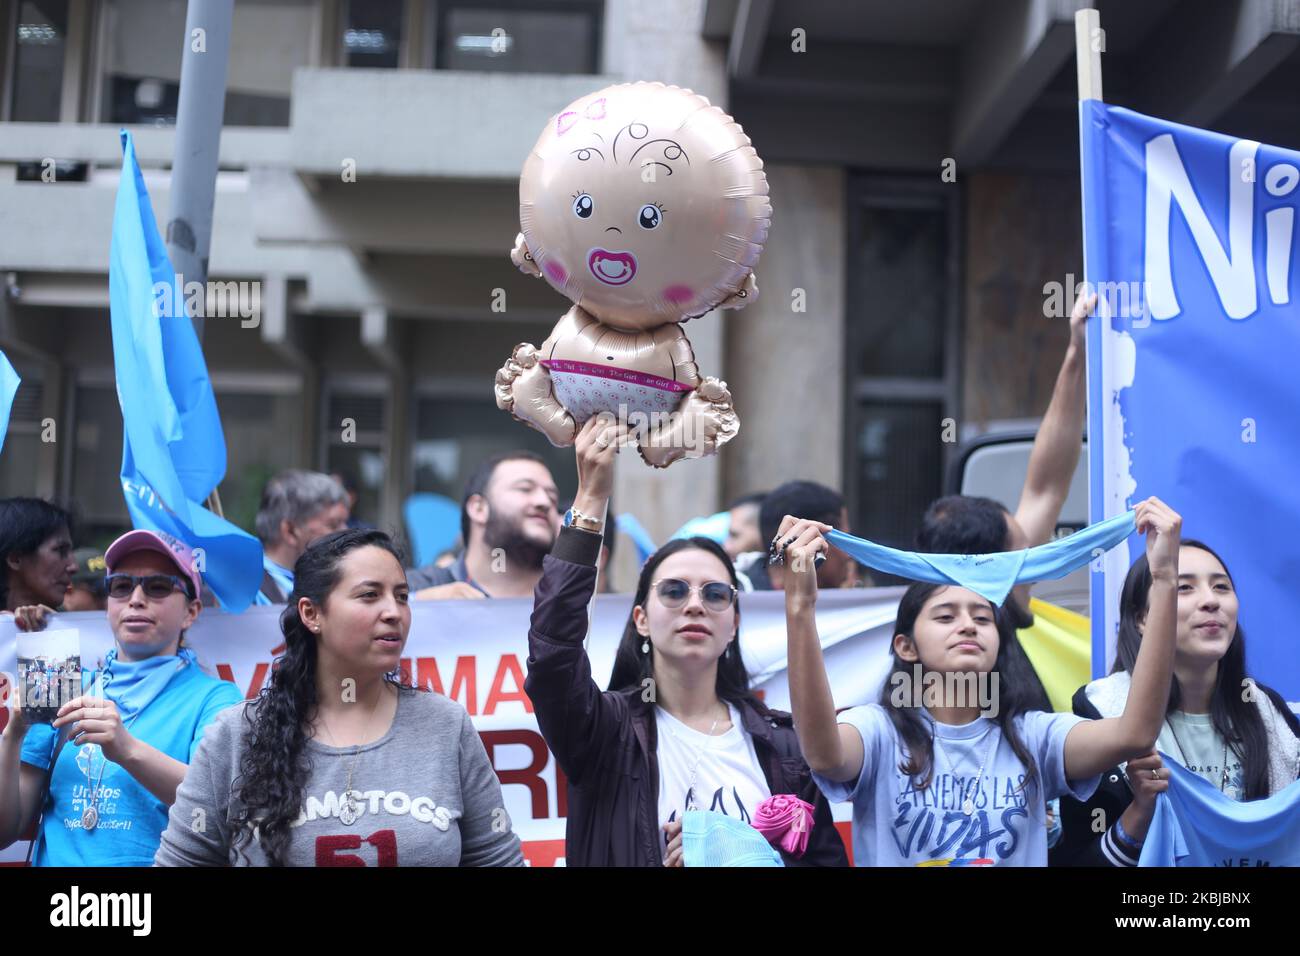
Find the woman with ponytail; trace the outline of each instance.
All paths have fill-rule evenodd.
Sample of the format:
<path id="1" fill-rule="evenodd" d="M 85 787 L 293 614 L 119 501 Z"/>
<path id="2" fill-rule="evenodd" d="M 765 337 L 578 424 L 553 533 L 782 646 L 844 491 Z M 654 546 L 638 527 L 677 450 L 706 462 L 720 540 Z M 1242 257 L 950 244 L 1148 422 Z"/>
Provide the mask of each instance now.
<path id="1" fill-rule="evenodd" d="M 408 587 L 402 564 L 387 534 L 350 528 L 315 541 L 295 563 L 293 593 L 280 621 L 287 649 L 258 698 L 223 715 L 209 730 L 179 790 L 155 865 L 386 866 L 409 865 L 523 865 L 519 841 L 509 826 L 498 783 L 483 746 L 464 709 L 441 694 L 419 691 L 400 682 L 397 670 L 411 624 Z"/>

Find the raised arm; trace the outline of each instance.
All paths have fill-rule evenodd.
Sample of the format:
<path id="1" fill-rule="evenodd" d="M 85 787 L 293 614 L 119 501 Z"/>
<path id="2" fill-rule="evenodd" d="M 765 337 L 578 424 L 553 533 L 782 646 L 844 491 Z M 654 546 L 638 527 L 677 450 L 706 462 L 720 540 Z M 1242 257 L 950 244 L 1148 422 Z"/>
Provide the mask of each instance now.
<path id="1" fill-rule="evenodd" d="M 1086 323 L 1096 304 L 1096 293 L 1080 296 L 1074 306 L 1070 322 L 1070 341 L 1056 380 L 1054 391 L 1032 447 L 1025 481 L 1015 517 L 1028 538 L 1026 545 L 1031 547 L 1050 541 L 1068 493 L 1081 450 L 1086 407 L 1086 368 L 1085 337 Z"/>
<path id="2" fill-rule="evenodd" d="M 810 768 L 823 777 L 839 782 L 855 780 L 860 776 L 865 758 L 861 733 L 851 725 L 838 723 L 815 620 L 817 588 L 815 556 L 828 548 L 823 535 L 832 528 L 820 522 L 785 516 L 777 534 L 784 554 L 788 654 L 787 671 L 792 713 L 801 750 Z"/>
<path id="3" fill-rule="evenodd" d="M 588 629 L 588 606 L 596 587 L 596 565 L 602 540 L 601 534 L 575 527 L 562 528 L 551 554 L 544 558 L 542 576 L 535 591 L 535 604 L 529 631 L 529 658 L 525 690 L 533 705 L 541 733 L 571 782 L 581 783 L 588 769 L 598 761 L 602 748 L 616 737 L 625 711 L 617 694 L 603 693 L 593 679 L 584 643 Z M 580 486 L 573 505 L 574 510 L 597 519 L 605 516 L 612 485 L 612 460 L 619 447 L 619 427 L 593 417 L 581 428 L 575 441 Z"/>
<path id="4" fill-rule="evenodd" d="M 1083 722 L 1072 728 L 1066 738 L 1064 753 L 1067 778 L 1079 779 L 1097 775 L 1119 763 L 1151 752 L 1165 717 L 1172 678 L 1176 638 L 1178 558 L 1182 518 L 1157 498 L 1150 498 L 1136 506 L 1137 530 L 1147 536 L 1146 547 L 1152 578 L 1146 622 L 1124 712 L 1119 717 Z"/>
<path id="5" fill-rule="evenodd" d="M 119 765 L 163 804 L 170 805 L 174 802 L 177 789 L 186 775 L 187 765 L 155 748 L 129 732 L 124 725 L 116 704 L 111 700 L 84 695 L 62 705 L 52 725 L 56 729 L 70 725 L 76 743 L 99 744 L 106 759 Z"/>

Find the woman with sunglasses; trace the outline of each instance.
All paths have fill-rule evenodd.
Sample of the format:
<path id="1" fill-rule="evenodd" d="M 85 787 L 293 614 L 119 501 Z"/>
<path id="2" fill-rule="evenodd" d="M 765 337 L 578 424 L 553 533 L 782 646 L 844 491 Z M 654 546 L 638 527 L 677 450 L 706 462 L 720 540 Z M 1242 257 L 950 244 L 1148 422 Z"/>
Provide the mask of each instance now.
<path id="1" fill-rule="evenodd" d="M 846 851 L 800 752 L 790 715 L 769 710 L 750 693 L 738 641 L 740 617 L 735 570 L 723 548 L 701 537 L 673 540 L 649 558 L 642 569 L 633 606 L 618 651 L 608 691 L 602 692 L 594 680 L 584 646 L 604 516 L 612 485 L 613 461 L 622 437 L 618 424 L 596 417 L 585 423 L 575 440 L 580 489 L 554 548 L 544 562 L 529 633 L 530 653 L 526 689 L 543 735 L 568 779 L 566 866 L 682 866 L 682 814 L 693 809 L 711 810 L 751 824 L 766 799 L 775 796 L 802 828 L 812 824 L 803 853 L 781 852 L 786 865 L 847 865 Z M 810 821 L 798 807 L 796 797 L 813 807 Z"/>
<path id="2" fill-rule="evenodd" d="M 193 553 L 184 543 L 161 533 L 137 529 L 119 538 L 106 551 L 108 618 L 115 642 L 99 669 L 83 671 L 83 695 L 61 705 L 52 724 L 28 724 L 16 694 L 10 694 L 10 717 L 0 737 L 0 848 L 22 837 L 40 815 L 33 864 L 40 866 L 151 866 L 178 789 L 206 728 L 220 711 L 240 701 L 241 695 L 235 685 L 205 674 L 182 639 L 200 612 L 200 578 Z M 26 606 L 15 611 L 20 629 L 37 631 L 46 625 L 46 609 Z"/>

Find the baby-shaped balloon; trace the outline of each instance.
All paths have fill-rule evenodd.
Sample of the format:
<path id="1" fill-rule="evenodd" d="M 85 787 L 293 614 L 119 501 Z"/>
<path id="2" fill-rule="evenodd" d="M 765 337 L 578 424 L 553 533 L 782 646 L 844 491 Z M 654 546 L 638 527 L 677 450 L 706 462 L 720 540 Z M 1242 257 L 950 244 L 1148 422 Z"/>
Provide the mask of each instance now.
<path id="1" fill-rule="evenodd" d="M 545 434 L 554 446 L 572 445 L 577 429 L 589 418 L 608 410 L 629 426 L 646 463 L 662 468 L 681 458 L 708 455 L 735 436 L 740 426 L 725 381 L 701 376 L 681 323 L 713 310 L 742 307 L 758 295 L 753 272 L 768 233 L 771 211 L 762 163 L 740 126 L 726 113 L 691 91 L 658 83 L 638 82 L 612 86 L 577 100 L 551 119 L 525 162 L 520 181 L 520 232 L 511 258 L 522 271 L 541 277 L 575 303 L 539 348 L 520 343 L 495 378 L 497 406 Z"/>

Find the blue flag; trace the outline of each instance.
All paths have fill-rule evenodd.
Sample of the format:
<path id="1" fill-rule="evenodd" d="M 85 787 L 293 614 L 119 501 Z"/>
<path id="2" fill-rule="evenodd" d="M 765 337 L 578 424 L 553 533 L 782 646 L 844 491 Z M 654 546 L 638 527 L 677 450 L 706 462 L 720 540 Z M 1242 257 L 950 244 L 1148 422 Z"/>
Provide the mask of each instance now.
<path id="1" fill-rule="evenodd" d="M 21 380 L 3 352 L 0 352 L 0 450 L 2 450 L 7 432 L 13 401 Z"/>
<path id="2" fill-rule="evenodd" d="M 226 445 L 202 351 L 188 316 L 171 306 L 180 299 L 174 273 L 157 227 L 129 132 L 121 132 L 124 158 L 114 217 L 109 276 L 113 347 L 118 396 L 125 424 L 121 483 L 134 527 L 167 532 L 189 544 L 200 558 L 203 577 L 227 611 L 241 612 L 253 601 L 262 577 L 262 549 L 258 540 L 200 505 L 226 474 Z"/>
<path id="3" fill-rule="evenodd" d="M 1140 855 L 1139 866 L 1219 867 L 1300 866 L 1300 782 L 1263 799 L 1246 802 L 1235 801 L 1170 757 L 1160 754 L 1169 776 L 1168 791 L 1157 796 L 1155 811 Z"/>
<path id="4" fill-rule="evenodd" d="M 1247 668 L 1291 699 L 1300 698 L 1300 660 L 1289 623 L 1300 566 L 1300 497 L 1293 488 L 1300 469 L 1300 313 L 1297 308 L 1296 207 L 1300 202 L 1300 153 L 1162 121 L 1091 100 L 1080 103 L 1086 276 L 1099 295 L 1098 311 L 1088 330 L 1090 521 L 1097 522 L 1155 494 L 1184 516 L 1183 535 L 1203 541 L 1222 555 L 1237 585 L 1242 630 L 1249 635 Z M 1117 635 L 1119 591 L 1128 567 L 1145 545 L 1136 537 L 1093 565 L 1093 675 L 1106 673 Z"/>

